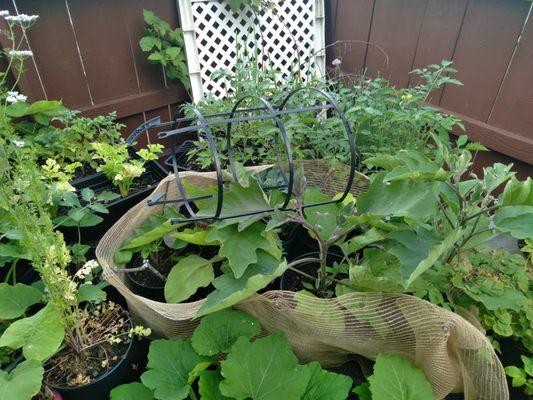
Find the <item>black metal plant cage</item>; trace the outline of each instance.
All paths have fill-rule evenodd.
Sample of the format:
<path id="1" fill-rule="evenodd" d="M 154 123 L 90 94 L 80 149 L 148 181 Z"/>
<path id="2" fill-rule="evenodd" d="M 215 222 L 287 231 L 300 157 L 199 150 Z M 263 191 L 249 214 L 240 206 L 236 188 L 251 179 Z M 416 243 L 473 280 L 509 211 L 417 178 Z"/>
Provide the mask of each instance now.
<path id="1" fill-rule="evenodd" d="M 152 129 L 163 128 L 167 129 L 158 133 L 159 139 L 170 138 L 172 142 L 171 163 L 180 197 L 173 199 L 166 198 L 166 193 L 160 193 L 148 200 L 148 205 L 182 203 L 190 217 L 173 219 L 173 223 L 200 221 L 212 221 L 249 216 L 275 211 L 289 211 L 288 205 L 294 193 L 295 173 L 295 163 L 290 141 L 282 118 L 287 115 L 315 111 L 320 115 L 330 118 L 336 114 L 342 123 L 347 136 L 350 154 L 350 170 L 343 195 L 333 200 L 303 204 L 303 209 L 343 201 L 349 193 L 355 177 L 357 156 L 354 133 L 341 108 L 332 95 L 325 90 L 311 87 L 295 89 L 288 93 L 278 105 L 274 105 L 265 99 L 257 96 L 245 96 L 236 101 L 231 111 L 204 115 L 196 107 L 191 106 L 194 117 L 178 118 L 168 122 L 161 122 L 160 116 L 148 121 L 137 128 L 130 137 L 134 140 L 141 134 Z M 222 215 L 224 200 L 224 183 L 221 159 L 216 144 L 213 127 L 218 126 L 225 126 L 225 146 L 232 175 L 237 180 L 236 162 L 232 144 L 232 128 L 235 123 L 272 120 L 280 133 L 276 137 L 278 167 L 281 173 L 281 184 L 273 186 L 261 186 L 265 190 L 279 188 L 285 190 L 285 197 L 281 207 L 264 209 L 229 215 Z M 207 140 L 212 156 L 217 184 L 216 195 L 207 195 L 188 197 L 180 176 L 177 159 L 179 136 L 189 134 L 196 131 L 199 140 Z M 217 202 L 215 211 L 212 216 L 198 216 L 192 206 L 192 202 L 215 197 Z M 316 104 L 297 108 L 286 108 L 290 99 L 303 90 L 311 93 Z M 245 102 L 253 100 L 261 105 L 257 107 L 241 107 Z M 243 115 L 243 114 L 258 113 L 255 115 Z M 285 156 L 285 171 L 283 156 Z"/>

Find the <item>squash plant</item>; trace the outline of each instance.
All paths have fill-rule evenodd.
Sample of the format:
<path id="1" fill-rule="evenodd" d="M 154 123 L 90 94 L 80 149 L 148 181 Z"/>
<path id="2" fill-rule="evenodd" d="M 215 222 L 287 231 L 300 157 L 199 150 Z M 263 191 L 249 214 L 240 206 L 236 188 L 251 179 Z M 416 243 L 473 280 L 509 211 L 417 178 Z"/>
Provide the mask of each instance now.
<path id="1" fill-rule="evenodd" d="M 111 392 L 111 400 L 123 400 L 138 397 L 141 392 L 144 399 L 171 400 L 187 399 L 230 399 L 275 400 L 283 398 L 289 400 L 317 400 L 325 398 L 329 400 L 343 400 L 347 398 L 352 385 L 352 378 L 324 370 L 317 361 L 306 365 L 299 365 L 296 356 L 292 353 L 288 340 L 281 332 L 262 338 L 253 340 L 260 332 L 261 328 L 257 320 L 240 311 L 222 310 L 203 318 L 190 339 L 182 340 L 156 340 L 151 343 L 148 358 L 147 371 L 142 374 L 141 383 L 133 383 L 119 386 Z"/>

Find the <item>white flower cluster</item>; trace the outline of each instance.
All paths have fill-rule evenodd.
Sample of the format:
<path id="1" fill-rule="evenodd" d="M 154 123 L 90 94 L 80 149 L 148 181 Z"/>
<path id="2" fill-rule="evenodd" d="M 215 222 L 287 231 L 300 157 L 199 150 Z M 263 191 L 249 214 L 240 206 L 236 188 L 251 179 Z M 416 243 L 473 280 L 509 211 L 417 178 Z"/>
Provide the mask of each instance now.
<path id="1" fill-rule="evenodd" d="M 0 17 L 5 17 L 10 15 L 8 14 L 10 14 L 8 10 L 0 10 Z"/>
<path id="2" fill-rule="evenodd" d="M 82 280 L 91 273 L 93 269 L 97 268 L 99 265 L 97 261 L 95 260 L 89 260 L 76 272 L 75 277 L 81 280 Z"/>
<path id="3" fill-rule="evenodd" d="M 23 102 L 26 101 L 27 98 L 28 97 L 16 91 L 8 91 L 7 94 L 6 101 L 9 103 Z"/>
<path id="4" fill-rule="evenodd" d="M 34 15 L 18 14 L 20 15 L 13 16 L 7 15 L 9 16 L 5 16 L 6 21 L 12 22 L 16 22 L 29 23 L 36 21 L 38 17 L 38 15 Z"/>
<path id="5" fill-rule="evenodd" d="M 25 143 L 24 141 L 14 140 L 12 140 L 12 144 L 17 147 L 21 147 L 20 148 L 24 147 Z"/>
<path id="6" fill-rule="evenodd" d="M 9 50 L 8 53 L 9 56 L 14 57 L 29 57 L 33 55 L 33 52 L 29 50 Z"/>

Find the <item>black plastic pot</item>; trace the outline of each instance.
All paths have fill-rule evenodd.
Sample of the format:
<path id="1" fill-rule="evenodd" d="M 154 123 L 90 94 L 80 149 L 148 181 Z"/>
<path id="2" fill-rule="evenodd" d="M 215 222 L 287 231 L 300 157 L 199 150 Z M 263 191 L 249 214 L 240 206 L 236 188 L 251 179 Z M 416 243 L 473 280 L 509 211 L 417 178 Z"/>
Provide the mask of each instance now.
<path id="1" fill-rule="evenodd" d="M 160 286 L 151 286 L 143 284 L 139 282 L 133 277 L 132 273 L 125 273 L 126 277 L 126 283 L 129 288 L 136 294 L 143 297 L 156 301 L 161 302 L 165 302 L 164 291 L 164 284 Z"/>
<path id="2" fill-rule="evenodd" d="M 177 167 L 179 171 L 194 171 L 199 169 L 195 168 L 194 164 L 189 161 L 188 152 L 197 146 L 193 140 L 186 140 L 178 147 L 175 154 L 176 158 Z M 173 172 L 173 161 L 170 155 L 164 162 L 164 164 L 169 170 Z"/>
<path id="3" fill-rule="evenodd" d="M 148 342 L 145 340 L 138 340 L 133 338 L 122 360 L 115 364 L 113 368 L 92 382 L 83 386 L 73 387 L 61 387 L 55 386 L 45 381 L 45 384 L 60 394 L 63 400 L 105 400 L 109 399 L 109 394 L 112 389 L 119 385 L 138 380 L 141 372 L 146 363 L 148 348 Z M 133 324 L 130 319 L 131 327 Z"/>
<path id="4" fill-rule="evenodd" d="M 148 197 L 160 181 L 168 175 L 167 171 L 158 163 L 151 160 L 146 165 L 146 171 L 142 176 L 150 176 L 154 183 L 128 196 L 120 198 L 111 202 L 107 206 L 109 214 L 97 214 L 104 219 L 101 223 L 96 226 L 84 228 L 81 229 L 81 235 L 82 243 L 86 243 L 99 240 L 108 229 L 130 209 L 145 198 Z M 115 188 L 103 173 L 98 173 L 78 179 L 70 183 L 79 191 L 85 188 L 89 188 L 96 191 L 111 190 Z M 76 228 L 70 227 L 60 227 L 59 230 L 64 233 L 65 240 L 69 243 L 77 242 L 78 238 Z"/>

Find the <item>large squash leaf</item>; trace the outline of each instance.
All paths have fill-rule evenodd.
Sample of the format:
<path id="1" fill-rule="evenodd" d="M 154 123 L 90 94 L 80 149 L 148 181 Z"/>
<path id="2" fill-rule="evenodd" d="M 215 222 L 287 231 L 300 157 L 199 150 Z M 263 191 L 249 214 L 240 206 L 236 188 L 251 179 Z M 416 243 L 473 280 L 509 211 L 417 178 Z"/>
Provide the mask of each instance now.
<path id="1" fill-rule="evenodd" d="M 42 361 L 53 355 L 59 348 L 63 341 L 64 337 L 64 327 L 59 312 L 55 306 L 49 304 L 31 317 L 26 318 L 13 322 L 6 330 L 0 338 L 0 346 L 6 346 L 15 349 L 22 348 L 25 359 L 33 359 Z"/>
<path id="2" fill-rule="evenodd" d="M 156 340 L 151 343 L 148 356 L 147 371 L 142 374 L 141 379 L 142 383 L 148 388 L 154 391 L 155 398 L 159 400 L 179 400 L 186 399 L 189 395 L 191 384 L 189 380 L 189 375 L 199 363 L 210 362 L 209 358 L 197 354 L 192 347 L 190 339 L 184 340 L 175 340 Z"/>
<path id="3" fill-rule="evenodd" d="M 35 360 L 28 360 L 21 363 L 13 370 L 10 373 L 0 370 L 0 399 L 13 400 L 30 400 L 38 393 L 41 387 L 41 383 L 44 372 L 43 368 L 39 362 Z"/>
<path id="4" fill-rule="evenodd" d="M 24 285 L 22 284 L 10 285 L 6 283 L 0 283 L 0 320 L 7 320 L 19 317 L 25 312 L 28 307 L 37 303 L 43 300 L 43 294 L 37 289 L 31 286 Z"/>
<path id="5" fill-rule="evenodd" d="M 369 377 L 370 389 L 373 400 L 437 400 L 436 396 L 433 394 L 432 389 L 423 372 L 414 366 L 406 359 L 398 355 L 379 354 L 376 360 L 373 375 Z"/>
<path id="6" fill-rule="evenodd" d="M 305 392 L 311 372 L 309 368 L 298 365 L 298 361 L 291 349 L 287 339 L 282 333 L 276 333 L 270 336 L 251 342 L 246 338 L 242 337 L 237 340 L 226 360 L 221 362 L 221 371 L 224 379 L 220 384 L 220 389 L 223 395 L 240 400 L 248 399 L 257 400 L 300 400 Z"/>
<path id="7" fill-rule="evenodd" d="M 208 295 L 205 302 L 198 311 L 195 317 L 199 317 L 231 306 L 251 296 L 259 290 L 264 288 L 274 279 L 282 275 L 285 270 L 287 265 L 286 260 L 279 261 L 266 252 L 259 250 L 257 254 L 258 258 L 257 263 L 249 266 L 243 276 L 238 279 L 229 274 L 224 274 L 216 278 L 212 283 L 216 290 Z"/>
<path id="8" fill-rule="evenodd" d="M 131 382 L 133 383 L 123 384 L 116 387 L 110 392 L 110 400 L 133 400 L 131 399 L 140 400 L 154 400 L 154 393 L 140 382 Z"/>
<path id="9" fill-rule="evenodd" d="M 200 395 L 202 400 L 229 400 L 229 398 L 224 396 L 220 391 L 219 385 L 222 380 L 222 377 L 218 371 L 207 370 L 200 373 L 199 378 L 198 386 Z"/>
<path id="10" fill-rule="evenodd" d="M 191 339 L 193 348 L 201 355 L 212 356 L 221 353 L 228 353 L 233 345 L 239 337 L 245 337 L 250 339 L 260 333 L 261 328 L 259 322 L 254 318 L 243 312 L 227 309 L 205 316 L 194 332 Z"/>
<path id="11" fill-rule="evenodd" d="M 323 370 L 318 362 L 313 362 L 305 366 L 310 370 L 310 378 L 303 396 L 301 400 L 346 400 L 352 386 L 352 379 L 347 376 Z"/>

